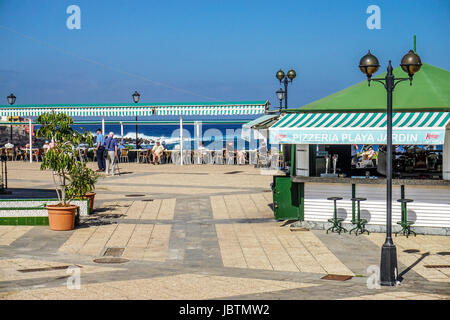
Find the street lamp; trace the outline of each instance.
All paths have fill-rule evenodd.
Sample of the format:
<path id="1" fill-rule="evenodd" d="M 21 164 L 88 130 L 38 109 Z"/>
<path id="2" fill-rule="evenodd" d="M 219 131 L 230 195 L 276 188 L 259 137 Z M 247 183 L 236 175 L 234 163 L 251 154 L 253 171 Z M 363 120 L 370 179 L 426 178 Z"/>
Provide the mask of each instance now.
<path id="1" fill-rule="evenodd" d="M 283 81 L 284 85 L 284 93 L 285 105 L 285 109 L 287 109 L 287 95 L 288 83 L 291 82 L 291 84 L 293 80 L 296 76 L 296 74 L 295 70 L 292 69 L 288 71 L 287 75 L 280 69 L 276 74 L 276 78 L 280 81 L 280 85 Z"/>
<path id="2" fill-rule="evenodd" d="M 285 92 L 284 92 L 281 87 L 280 89 L 276 91 L 277 97 L 279 99 L 280 103 L 280 113 L 282 109 L 282 101 L 284 97 Z"/>
<path id="3" fill-rule="evenodd" d="M 16 96 L 12 93 L 8 96 L 7 95 L 8 102 L 11 106 L 12 105 L 14 104 L 16 100 Z"/>
<path id="4" fill-rule="evenodd" d="M 12 92 L 7 98 L 9 104 L 12 105 L 14 104 L 16 100 L 16 97 Z M 10 126 L 10 143 L 12 143 L 13 137 L 13 128 L 11 124 Z"/>
<path id="5" fill-rule="evenodd" d="M 370 81 L 379 82 L 384 86 L 387 92 L 387 145 L 386 166 L 387 188 L 387 196 L 386 237 L 385 242 L 382 247 L 380 269 L 380 284 L 386 286 L 395 286 L 397 278 L 397 259 L 396 248 L 392 240 L 392 97 L 394 89 L 398 83 L 409 80 L 411 86 L 414 73 L 420 70 L 422 64 L 419 56 L 411 50 L 402 58 L 400 66 L 408 75 L 408 78 L 396 78 L 393 73 L 393 68 L 391 64 L 391 60 L 389 60 L 386 77 L 382 78 L 372 78 L 372 75 L 378 71 L 379 67 L 378 59 L 369 52 L 361 58 L 359 66 L 360 70 L 366 75 L 370 87 Z"/>
<path id="6" fill-rule="evenodd" d="M 136 91 L 132 94 L 133 101 L 136 103 L 138 103 L 140 98 L 140 94 Z M 137 119 L 138 121 L 137 115 L 136 113 L 136 149 L 138 149 L 138 126 Z"/>

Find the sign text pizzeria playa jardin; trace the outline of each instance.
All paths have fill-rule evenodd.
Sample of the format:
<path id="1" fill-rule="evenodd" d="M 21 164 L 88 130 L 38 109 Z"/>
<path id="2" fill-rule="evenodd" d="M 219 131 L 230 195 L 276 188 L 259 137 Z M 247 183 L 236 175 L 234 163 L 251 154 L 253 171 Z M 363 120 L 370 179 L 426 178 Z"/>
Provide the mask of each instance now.
<path id="1" fill-rule="evenodd" d="M 293 130 L 286 129 L 270 130 L 270 138 L 272 143 L 291 144 L 385 144 L 387 135 L 385 130 L 354 130 L 347 128 L 344 130 Z M 413 144 L 417 145 L 426 144 L 438 145 L 444 143 L 445 130 L 439 130 L 431 131 L 430 129 L 418 130 L 397 130 L 393 129 L 393 144 Z"/>

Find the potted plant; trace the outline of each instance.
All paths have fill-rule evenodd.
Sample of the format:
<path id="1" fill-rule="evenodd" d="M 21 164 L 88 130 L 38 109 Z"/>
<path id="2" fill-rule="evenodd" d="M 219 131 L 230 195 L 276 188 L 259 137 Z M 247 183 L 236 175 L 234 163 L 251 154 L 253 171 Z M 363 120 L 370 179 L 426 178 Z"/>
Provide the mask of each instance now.
<path id="1" fill-rule="evenodd" d="M 36 133 L 37 137 L 44 137 L 51 142 L 49 150 L 46 153 L 41 164 L 41 170 L 49 169 L 52 170 L 52 175 L 55 185 L 59 203 L 55 205 L 47 205 L 50 229 L 60 231 L 73 229 L 75 224 L 75 213 L 78 207 L 69 203 L 79 194 L 72 188 L 68 189 L 70 181 L 69 177 L 71 171 L 78 161 L 76 157 L 76 146 L 83 142 L 86 142 L 92 145 L 92 136 L 90 132 L 86 132 L 83 134 L 73 130 L 71 126 L 73 122 L 72 118 L 63 113 L 47 113 L 38 116 L 37 121 L 41 126 Z"/>
<path id="2" fill-rule="evenodd" d="M 93 212 L 94 200 L 96 193 L 92 191 L 94 191 L 96 183 L 99 177 L 99 175 L 91 169 L 87 167 L 85 162 L 79 162 L 79 161 L 74 164 L 69 172 L 69 177 L 70 183 L 66 191 L 69 196 L 73 198 L 81 198 L 89 200 L 89 212 L 92 213 Z"/>

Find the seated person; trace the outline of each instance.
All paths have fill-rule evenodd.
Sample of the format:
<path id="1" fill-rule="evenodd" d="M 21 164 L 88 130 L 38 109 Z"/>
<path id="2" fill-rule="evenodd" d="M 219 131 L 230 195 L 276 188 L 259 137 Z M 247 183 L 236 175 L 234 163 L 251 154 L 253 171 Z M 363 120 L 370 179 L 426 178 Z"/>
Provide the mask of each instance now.
<path id="1" fill-rule="evenodd" d="M 201 145 L 198 149 L 202 155 L 206 154 L 207 149 L 208 150 L 205 146 L 205 143 L 203 142 L 201 142 Z"/>
<path id="2" fill-rule="evenodd" d="M 161 156 L 162 156 L 165 149 L 164 148 L 160 143 L 160 141 L 157 141 L 155 145 L 152 149 L 153 160 L 153 164 L 157 163 L 160 164 L 161 162 Z"/>
<path id="3" fill-rule="evenodd" d="M 49 141 L 45 141 L 44 146 L 43 144 L 44 153 L 48 153 L 47 152 L 50 148 Z"/>
<path id="4" fill-rule="evenodd" d="M 238 150 L 237 153 L 237 163 L 241 165 L 241 164 L 245 164 L 247 160 L 245 158 L 245 149 L 241 149 L 243 150 Z"/>

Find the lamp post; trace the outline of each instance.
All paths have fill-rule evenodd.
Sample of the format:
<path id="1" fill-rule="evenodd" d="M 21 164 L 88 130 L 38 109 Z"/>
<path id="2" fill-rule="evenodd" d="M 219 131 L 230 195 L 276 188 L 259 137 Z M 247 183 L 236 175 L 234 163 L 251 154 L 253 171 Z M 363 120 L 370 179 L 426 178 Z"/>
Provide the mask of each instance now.
<path id="1" fill-rule="evenodd" d="M 293 80 L 296 76 L 296 74 L 295 70 L 292 69 L 288 71 L 287 75 L 280 69 L 276 74 L 276 78 L 280 81 L 280 85 L 282 82 L 284 85 L 284 93 L 285 105 L 285 109 L 287 109 L 287 97 L 288 83 L 291 82 L 291 84 Z"/>
<path id="2" fill-rule="evenodd" d="M 7 98 L 9 104 L 12 105 L 14 104 L 16 100 L 16 97 L 12 92 Z M 11 123 L 10 128 L 10 143 L 12 143 L 13 135 L 13 128 Z"/>
<path id="3" fill-rule="evenodd" d="M 140 94 L 136 91 L 132 94 L 133 101 L 136 103 L 138 103 L 140 98 Z M 138 125 L 137 121 L 138 119 L 137 114 L 136 117 L 136 149 L 138 149 Z"/>
<path id="4" fill-rule="evenodd" d="M 411 50 L 402 58 L 400 66 L 409 76 L 406 78 L 396 78 L 393 73 L 393 68 L 391 64 L 391 60 L 389 60 L 386 77 L 382 78 L 372 78 L 372 75 L 376 73 L 379 68 L 378 59 L 369 52 L 361 58 L 359 66 L 360 70 L 367 76 L 369 87 L 371 81 L 379 82 L 384 86 L 387 92 L 387 138 L 386 175 L 387 179 L 386 234 L 385 242 L 382 247 L 380 269 L 380 284 L 386 286 L 395 286 L 397 279 L 397 259 L 396 248 L 392 239 L 392 98 L 394 89 L 398 83 L 409 80 L 412 86 L 413 75 L 420 70 L 422 64 L 419 56 Z"/>
<path id="5" fill-rule="evenodd" d="M 280 103 L 280 113 L 282 109 L 282 103 L 285 93 L 281 87 L 280 89 L 276 91 L 277 97 L 279 99 Z"/>

